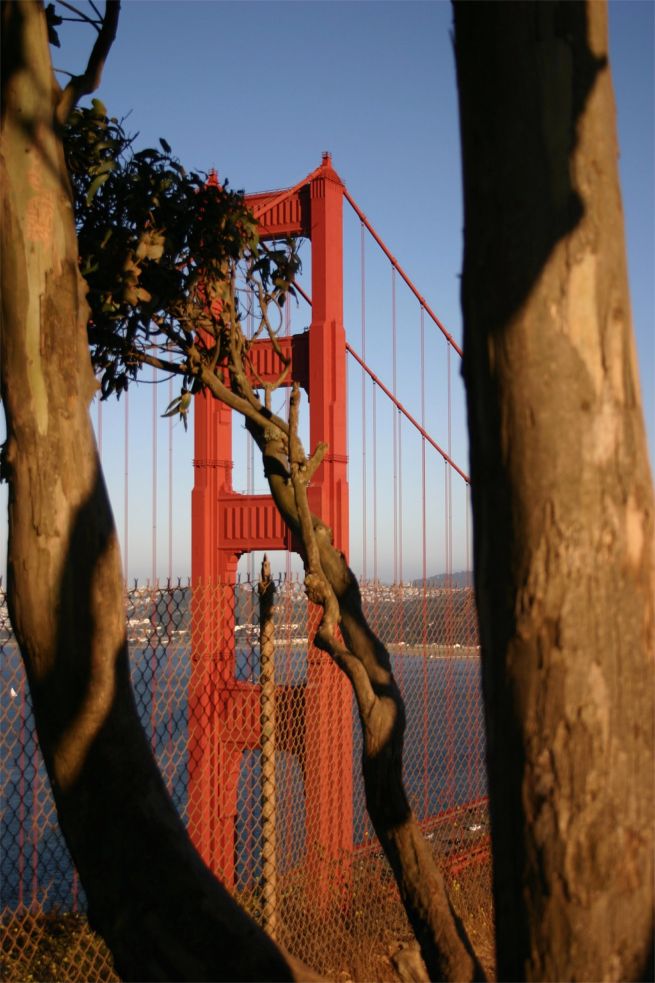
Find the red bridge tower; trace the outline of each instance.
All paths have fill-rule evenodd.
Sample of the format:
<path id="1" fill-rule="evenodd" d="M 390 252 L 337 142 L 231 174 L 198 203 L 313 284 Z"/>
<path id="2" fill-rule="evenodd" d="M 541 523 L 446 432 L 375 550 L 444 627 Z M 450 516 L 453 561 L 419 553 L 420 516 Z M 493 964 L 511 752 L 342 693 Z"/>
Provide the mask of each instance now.
<path id="1" fill-rule="evenodd" d="M 269 495 L 241 495 L 232 488 L 232 410 L 207 395 L 195 399 L 195 480 L 192 499 L 193 664 L 190 688 L 189 762 L 189 831 L 204 860 L 229 888 L 234 884 L 238 777 L 243 751 L 260 747 L 259 685 L 235 679 L 234 603 L 233 594 L 238 558 L 251 550 L 292 549 L 291 539 Z M 323 155 L 322 165 L 292 189 L 248 196 L 248 203 L 258 218 L 262 240 L 302 235 L 312 241 L 312 319 L 309 332 L 279 340 L 292 358 L 291 376 L 307 391 L 310 414 L 310 451 L 322 440 L 330 447 L 308 490 L 312 510 L 332 527 L 336 547 L 349 553 L 346 409 L 346 343 L 343 315 L 342 209 L 344 185 L 332 167 L 329 153 Z M 303 705 L 305 800 L 308 850 L 328 863 L 352 848 L 352 699 L 349 685 L 326 655 L 310 646 L 304 700 L 292 700 L 289 687 L 277 687 L 278 717 L 282 717 Z M 257 351 L 258 373 L 263 378 L 277 379 L 281 366 L 270 344 L 261 341 Z M 281 727 L 281 741 L 285 732 L 297 733 L 298 721 L 291 727 Z"/>

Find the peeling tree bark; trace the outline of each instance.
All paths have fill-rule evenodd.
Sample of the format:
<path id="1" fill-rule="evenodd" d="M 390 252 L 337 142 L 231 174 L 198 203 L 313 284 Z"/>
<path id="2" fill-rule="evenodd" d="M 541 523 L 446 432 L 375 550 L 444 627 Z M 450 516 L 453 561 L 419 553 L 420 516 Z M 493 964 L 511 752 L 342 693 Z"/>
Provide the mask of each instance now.
<path id="1" fill-rule="evenodd" d="M 120 974 L 126 980 L 315 979 L 314 975 L 288 958 L 240 908 L 203 865 L 171 803 L 139 723 L 129 682 L 122 575 L 117 538 L 87 409 L 96 389 L 87 346 L 85 286 L 78 272 L 76 238 L 66 169 L 55 116 L 62 94 L 53 78 L 42 3 L 2 3 L 2 127 L 0 139 L 2 332 L 0 346 L 0 380 L 8 437 L 3 465 L 9 482 L 8 600 L 12 623 L 27 671 L 40 745 L 53 789 L 60 824 L 87 893 L 90 923 L 107 941 Z"/>
<path id="2" fill-rule="evenodd" d="M 455 33 L 464 168 L 465 250 L 462 290 L 465 331 L 464 373 L 467 387 L 475 536 L 476 590 L 481 632 L 493 846 L 499 980 L 640 979 L 653 955 L 653 673 L 654 629 L 653 500 L 631 327 L 617 158 L 614 103 L 607 57 L 606 7 L 600 2 L 525 2 L 518 4 L 455 4 Z"/>

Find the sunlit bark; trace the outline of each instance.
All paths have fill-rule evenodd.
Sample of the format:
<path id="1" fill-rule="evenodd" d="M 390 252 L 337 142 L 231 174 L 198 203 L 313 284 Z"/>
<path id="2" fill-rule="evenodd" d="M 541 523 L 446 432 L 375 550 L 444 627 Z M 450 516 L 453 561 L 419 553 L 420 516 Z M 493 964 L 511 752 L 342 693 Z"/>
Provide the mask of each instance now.
<path id="1" fill-rule="evenodd" d="M 467 387 L 475 536 L 475 576 L 482 645 L 499 979 L 638 979 L 647 974 L 653 939 L 653 672 L 654 634 L 653 499 L 632 334 L 618 174 L 614 100 L 608 63 L 606 6 L 595 2 L 456 3 L 455 30 L 464 170 L 465 250 L 462 290 L 464 317 L 464 373 Z"/>

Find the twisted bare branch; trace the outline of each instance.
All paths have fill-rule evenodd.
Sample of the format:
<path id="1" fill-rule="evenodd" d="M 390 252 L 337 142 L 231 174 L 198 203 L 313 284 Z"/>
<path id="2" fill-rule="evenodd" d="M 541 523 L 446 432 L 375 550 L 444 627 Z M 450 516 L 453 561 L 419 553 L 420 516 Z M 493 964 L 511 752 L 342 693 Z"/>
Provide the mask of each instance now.
<path id="1" fill-rule="evenodd" d="M 351 682 L 357 703 L 363 735 L 363 771 L 368 812 L 396 879 L 402 900 L 420 946 L 427 971 L 431 980 L 484 980 L 484 971 L 475 955 L 464 928 L 452 909 L 441 873 L 409 805 L 402 779 L 402 765 L 405 718 L 403 701 L 391 670 L 389 653 L 369 627 L 363 613 L 358 585 L 343 556 L 332 545 L 328 529 L 311 514 L 307 494 L 311 471 L 298 434 L 300 388 L 294 383 L 290 401 L 288 443 L 288 477 L 269 465 L 268 477 L 278 508 L 300 535 L 304 551 L 305 587 L 308 599 L 324 609 L 313 643 L 329 654 Z M 274 435 L 258 434 L 265 457 L 274 452 L 279 466 L 279 452 Z M 314 453 L 312 474 L 325 449 Z"/>
<path id="2" fill-rule="evenodd" d="M 120 9 L 120 0 L 106 0 L 105 11 L 101 26 L 88 60 L 86 68 L 83 74 L 72 77 L 63 90 L 56 107 L 55 116 L 57 122 L 61 127 L 65 124 L 80 98 L 93 92 L 98 88 L 107 57 L 115 39 L 118 24 Z"/>

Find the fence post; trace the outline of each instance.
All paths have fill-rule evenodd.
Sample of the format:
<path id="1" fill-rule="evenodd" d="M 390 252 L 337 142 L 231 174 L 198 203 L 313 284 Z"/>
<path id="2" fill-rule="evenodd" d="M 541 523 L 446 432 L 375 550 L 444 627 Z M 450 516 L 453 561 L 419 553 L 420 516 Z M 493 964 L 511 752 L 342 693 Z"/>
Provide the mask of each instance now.
<path id="1" fill-rule="evenodd" d="M 275 649 L 273 612 L 274 606 L 275 585 L 271 577 L 269 560 L 265 554 L 262 564 L 258 589 L 260 601 L 260 653 L 261 773 L 262 811 L 262 867 L 263 927 L 272 938 L 276 938 L 277 904 L 276 798 L 275 767 L 275 747 L 276 741 L 274 657 Z"/>

